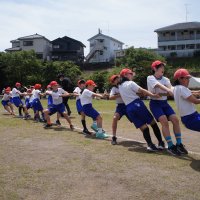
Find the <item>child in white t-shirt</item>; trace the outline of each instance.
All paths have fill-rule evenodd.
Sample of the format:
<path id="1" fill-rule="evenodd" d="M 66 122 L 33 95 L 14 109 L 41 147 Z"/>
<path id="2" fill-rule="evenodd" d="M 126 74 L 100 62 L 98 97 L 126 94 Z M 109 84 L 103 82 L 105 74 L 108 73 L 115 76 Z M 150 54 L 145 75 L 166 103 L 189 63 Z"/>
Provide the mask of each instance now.
<path id="1" fill-rule="evenodd" d="M 78 82 L 78 86 L 74 89 L 73 94 L 75 97 L 76 95 L 76 106 L 78 114 L 81 115 L 81 121 L 83 128 L 83 134 L 90 135 L 91 135 L 91 131 L 90 133 L 88 129 L 87 129 L 85 117 L 85 113 L 83 111 L 83 105 L 82 107 L 80 99 L 81 95 L 81 94 L 85 88 L 85 80 L 81 79 L 83 80 L 79 80 Z"/>
<path id="2" fill-rule="evenodd" d="M 185 69 L 178 69 L 174 74 L 175 86 L 173 91 L 174 95 L 174 99 L 180 115 L 182 123 L 189 129 L 200 132 L 200 115 L 197 111 L 194 105 L 195 104 L 200 104 L 200 99 L 197 99 L 196 96 L 199 96 L 200 92 L 200 91 L 192 91 L 188 89 L 189 81 L 191 77 L 191 76 L 187 70 Z"/>
<path id="3" fill-rule="evenodd" d="M 118 121 L 125 115 L 129 120 L 126 110 L 126 106 L 120 95 L 118 85 L 120 81 L 120 79 L 119 75 L 112 75 L 110 78 L 110 83 L 111 83 L 113 87 L 111 89 L 109 97 L 110 100 L 115 100 L 116 102 L 116 109 L 113 117 L 112 126 L 112 133 L 113 135 L 111 143 L 112 145 L 116 145 L 117 143 L 116 130 L 117 132 L 117 125 Z"/>
<path id="4" fill-rule="evenodd" d="M 150 109 L 155 119 L 161 124 L 162 128 L 162 132 L 165 139 L 168 145 L 168 147 L 167 151 L 173 155 L 177 155 L 179 156 L 182 154 L 188 154 L 188 151 L 187 151 L 182 143 L 182 136 L 178 118 L 177 117 L 173 109 L 170 105 L 167 100 L 167 96 L 168 94 L 172 96 L 173 96 L 172 87 L 172 86 L 169 79 L 168 78 L 164 76 L 165 65 L 166 64 L 158 60 L 157 60 L 152 63 L 151 67 L 153 75 L 148 76 L 147 78 L 147 82 L 148 90 L 153 93 L 160 94 L 161 94 L 161 97 L 156 99 L 157 98 L 150 97 L 150 104 L 149 102 Z M 171 135 L 168 121 L 172 122 L 173 128 L 173 132 L 176 139 L 176 144 L 173 143 Z"/>
<path id="5" fill-rule="evenodd" d="M 96 133 L 96 137 L 102 139 L 106 138 L 109 136 L 103 131 L 102 126 L 102 118 L 100 114 L 93 108 L 92 104 L 92 100 L 94 97 L 103 98 L 103 95 L 99 94 L 98 94 L 94 92 L 93 91 L 96 86 L 96 85 L 93 80 L 90 80 L 86 81 L 86 87 L 83 92 L 80 99 L 81 99 L 81 104 L 83 107 L 83 111 L 85 114 L 85 115 L 90 117 L 95 121 L 97 121 L 97 126 L 98 128 Z"/>

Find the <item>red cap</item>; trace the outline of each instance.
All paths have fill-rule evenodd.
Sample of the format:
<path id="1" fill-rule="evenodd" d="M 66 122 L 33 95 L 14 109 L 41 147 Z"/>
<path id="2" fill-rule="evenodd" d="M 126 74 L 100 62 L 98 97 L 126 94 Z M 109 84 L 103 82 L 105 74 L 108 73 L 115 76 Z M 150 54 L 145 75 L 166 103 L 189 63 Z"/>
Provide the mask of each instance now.
<path id="1" fill-rule="evenodd" d="M 96 87 L 97 86 L 93 80 L 87 80 L 86 82 L 86 86 L 90 86 L 89 85 Z"/>
<path id="2" fill-rule="evenodd" d="M 158 66 L 162 64 L 163 65 L 165 66 L 166 64 L 158 60 L 157 60 L 153 62 L 151 66 L 152 70 L 153 70 L 158 67 Z"/>
<path id="3" fill-rule="evenodd" d="M 50 84 L 51 87 L 56 86 L 59 84 L 55 81 L 51 81 Z"/>
<path id="4" fill-rule="evenodd" d="M 125 75 L 131 73 L 129 74 L 133 74 L 133 71 L 127 68 L 125 68 L 121 70 L 120 75 L 120 76 L 124 77 Z"/>
<path id="5" fill-rule="evenodd" d="M 22 86 L 21 85 L 21 83 L 17 82 L 16 82 L 15 86 L 18 87 Z"/>
<path id="6" fill-rule="evenodd" d="M 174 74 L 174 79 L 176 80 L 182 77 L 191 77 L 191 76 L 188 71 L 188 70 L 181 68 L 182 69 L 178 69 Z"/>
<path id="7" fill-rule="evenodd" d="M 47 88 L 51 88 L 51 87 L 50 83 L 48 86 L 47 84 Z"/>
<path id="8" fill-rule="evenodd" d="M 115 81 L 116 78 L 119 78 L 119 75 L 112 75 L 109 80 L 111 83 Z"/>
<path id="9" fill-rule="evenodd" d="M 41 84 L 35 84 L 34 88 L 36 89 L 40 89 L 41 88 Z"/>

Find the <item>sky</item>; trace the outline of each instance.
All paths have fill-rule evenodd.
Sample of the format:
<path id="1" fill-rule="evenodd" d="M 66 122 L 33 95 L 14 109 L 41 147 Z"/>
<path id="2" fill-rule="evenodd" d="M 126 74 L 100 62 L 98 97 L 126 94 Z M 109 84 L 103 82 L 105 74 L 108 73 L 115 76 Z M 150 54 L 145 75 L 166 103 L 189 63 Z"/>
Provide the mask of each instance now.
<path id="1" fill-rule="evenodd" d="M 153 30 L 170 25 L 183 22 L 200 21 L 200 11 L 199 13 L 200 4 L 200 0 L 126 0 L 0 0 L 0 51 L 3 51 L 7 48 L 11 47 L 10 41 L 25 36 L 32 35 L 36 33 L 44 36 L 51 41 L 59 37 L 67 36 L 80 41 L 86 46 L 85 51 L 86 56 L 89 51 L 89 43 L 87 40 L 97 34 L 99 28 L 101 29 L 103 34 L 110 36 L 124 43 L 124 49 L 133 46 L 136 48 L 140 47 L 151 48 L 157 48 L 157 35 Z"/>

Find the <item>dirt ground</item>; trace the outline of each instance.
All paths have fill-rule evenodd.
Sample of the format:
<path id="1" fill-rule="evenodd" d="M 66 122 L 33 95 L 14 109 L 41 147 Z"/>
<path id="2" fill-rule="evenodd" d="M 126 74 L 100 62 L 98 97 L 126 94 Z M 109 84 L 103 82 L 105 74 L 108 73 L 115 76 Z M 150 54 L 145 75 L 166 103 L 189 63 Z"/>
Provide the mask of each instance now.
<path id="1" fill-rule="evenodd" d="M 121 119 L 118 128 L 118 136 L 123 137 L 117 146 L 112 146 L 109 138 L 105 140 L 100 140 L 93 137 L 86 137 L 78 130 L 73 132 L 64 127 L 62 128 L 54 127 L 50 129 L 44 129 L 41 123 L 35 123 L 31 120 L 26 121 L 18 118 L 13 118 L 5 114 L 1 106 L 0 109 L 0 200 L 7 200 L 105 200 L 109 199 L 118 200 L 140 199 L 187 200 L 200 200 L 200 137 L 199 133 L 190 131 L 182 127 L 183 137 L 183 141 L 190 153 L 186 156 L 176 157 L 169 155 L 166 151 L 157 153 L 147 153 L 143 138 L 140 132 L 133 127 L 125 118 Z M 106 107 L 102 112 L 104 116 L 104 127 L 110 135 L 111 131 L 112 112 Z M 75 111 L 75 107 L 72 106 L 72 120 L 76 127 L 81 128 L 80 119 Z M 68 126 L 62 118 L 62 124 Z M 88 119 L 88 126 L 92 122 Z M 123 139 L 127 138 L 132 140 Z"/>

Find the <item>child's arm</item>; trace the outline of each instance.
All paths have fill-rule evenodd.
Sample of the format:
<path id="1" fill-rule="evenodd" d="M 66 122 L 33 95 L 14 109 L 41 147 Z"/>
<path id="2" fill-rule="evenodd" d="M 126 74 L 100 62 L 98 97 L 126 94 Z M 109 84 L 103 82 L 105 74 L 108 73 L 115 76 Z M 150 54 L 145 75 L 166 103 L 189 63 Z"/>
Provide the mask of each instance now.
<path id="1" fill-rule="evenodd" d="M 192 103 L 196 104 L 200 104 L 200 99 L 198 99 L 193 95 L 192 95 L 188 97 L 187 100 Z"/>
<path id="2" fill-rule="evenodd" d="M 115 93 L 117 94 L 111 95 L 109 96 L 109 100 L 114 100 L 118 98 L 119 97 L 121 97 L 120 93 Z"/>
<path id="3" fill-rule="evenodd" d="M 158 94 L 154 94 L 147 90 L 140 87 L 138 90 L 138 93 L 141 93 L 145 95 L 146 96 L 155 97 L 156 98 L 160 98 L 160 95 Z"/>
<path id="4" fill-rule="evenodd" d="M 172 87 L 173 86 L 168 87 L 163 85 L 159 83 L 157 83 L 155 87 L 157 87 L 167 92 L 169 94 L 167 95 L 173 96 Z"/>
<path id="5" fill-rule="evenodd" d="M 64 93 L 59 95 L 61 97 L 66 97 L 70 96 L 70 93 L 69 93 L 65 91 Z"/>

